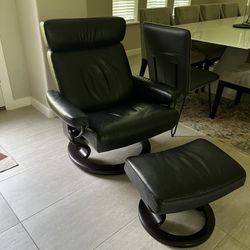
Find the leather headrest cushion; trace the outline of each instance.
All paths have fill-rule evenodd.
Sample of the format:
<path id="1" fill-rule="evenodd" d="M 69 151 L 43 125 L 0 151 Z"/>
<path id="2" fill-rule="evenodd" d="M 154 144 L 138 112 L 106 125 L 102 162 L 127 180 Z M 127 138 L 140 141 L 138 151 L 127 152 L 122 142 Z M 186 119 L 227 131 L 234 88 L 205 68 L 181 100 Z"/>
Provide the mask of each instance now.
<path id="1" fill-rule="evenodd" d="M 66 51 L 82 49 L 94 48 L 113 44 L 118 43 L 123 40 L 125 33 L 126 28 L 126 24 L 124 19 L 119 17 L 100 17 L 96 18 L 90 18 L 68 19 L 58 19 L 48 20 L 44 22 L 44 30 L 49 48 L 53 51 Z"/>

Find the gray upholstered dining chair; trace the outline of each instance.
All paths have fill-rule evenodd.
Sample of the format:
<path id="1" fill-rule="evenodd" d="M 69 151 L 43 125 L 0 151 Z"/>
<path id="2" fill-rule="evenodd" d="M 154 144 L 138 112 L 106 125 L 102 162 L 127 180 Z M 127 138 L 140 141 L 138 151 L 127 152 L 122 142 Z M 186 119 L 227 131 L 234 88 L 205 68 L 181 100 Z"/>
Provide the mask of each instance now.
<path id="1" fill-rule="evenodd" d="M 202 4 L 200 5 L 200 9 L 201 17 L 202 21 L 206 21 L 210 20 L 219 19 L 221 18 L 221 4 L 219 3 L 215 3 L 211 4 Z"/>
<path id="2" fill-rule="evenodd" d="M 235 2 L 236 3 L 222 3 L 221 8 L 221 16 L 224 18 L 235 17 L 240 16 L 239 4 Z"/>
<path id="3" fill-rule="evenodd" d="M 193 5 L 189 6 L 183 6 L 175 7 L 174 12 L 175 24 L 183 24 L 190 23 L 199 22 L 201 18 L 200 17 L 200 9 L 199 5 Z"/>
<path id="4" fill-rule="evenodd" d="M 174 12 L 175 24 L 184 24 L 198 22 L 200 21 L 200 14 L 199 5 L 194 5 L 190 6 L 185 6 L 175 7 Z M 203 67 L 202 66 L 205 61 L 205 57 L 206 58 L 205 54 L 201 52 L 192 45 L 191 52 L 191 64 Z"/>
<path id="5" fill-rule="evenodd" d="M 169 25 L 173 25 L 173 21 L 170 9 L 167 7 L 164 7 L 160 8 L 150 8 L 140 9 L 139 14 L 140 27 L 141 35 L 141 58 L 142 56 L 141 62 L 141 66 L 139 76 L 144 76 L 147 65 L 147 60 L 146 55 L 144 38 L 143 23 L 146 22 L 159 23 Z"/>
<path id="6" fill-rule="evenodd" d="M 220 74 L 219 82 L 218 85 L 214 102 L 211 114 L 211 118 L 215 118 L 215 117 L 222 94 L 225 87 L 233 89 L 237 91 L 235 101 L 236 106 L 240 101 L 242 94 L 242 93 L 246 93 L 250 94 L 250 56 L 248 56 L 246 63 L 230 68 Z"/>

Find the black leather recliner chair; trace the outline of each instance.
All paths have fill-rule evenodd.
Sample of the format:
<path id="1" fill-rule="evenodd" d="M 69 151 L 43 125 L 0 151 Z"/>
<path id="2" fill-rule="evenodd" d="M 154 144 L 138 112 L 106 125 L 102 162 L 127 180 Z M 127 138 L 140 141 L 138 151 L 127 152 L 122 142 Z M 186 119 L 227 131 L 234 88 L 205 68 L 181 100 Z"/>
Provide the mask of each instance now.
<path id="1" fill-rule="evenodd" d="M 89 144 L 98 152 L 113 150 L 139 142 L 143 142 L 144 147 L 141 153 L 150 152 L 150 145 L 146 139 L 171 129 L 178 123 L 179 113 L 171 107 L 175 94 L 169 87 L 132 75 L 123 45 L 119 43 L 124 39 L 126 24 L 122 18 L 116 17 L 108 17 L 106 18 L 65 19 L 49 20 L 42 23 L 43 30 L 50 52 L 49 53 L 59 90 L 48 90 L 47 99 L 50 106 L 63 123 L 65 133 L 70 141 L 68 147 L 70 157 L 76 165 L 88 172 L 98 174 L 118 174 L 123 172 L 123 164 L 106 166 L 93 162 L 89 157 L 91 152 Z"/>

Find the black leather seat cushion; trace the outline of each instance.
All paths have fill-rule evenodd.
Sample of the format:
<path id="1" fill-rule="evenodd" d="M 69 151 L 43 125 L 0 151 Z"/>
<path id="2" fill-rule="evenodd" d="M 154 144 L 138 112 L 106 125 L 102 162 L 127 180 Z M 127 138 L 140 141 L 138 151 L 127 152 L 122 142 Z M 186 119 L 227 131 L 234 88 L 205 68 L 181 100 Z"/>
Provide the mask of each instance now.
<path id="1" fill-rule="evenodd" d="M 191 71 L 191 78 L 190 89 L 191 91 L 206 85 L 213 82 L 214 81 L 218 80 L 218 75 L 213 72 L 207 70 L 203 70 L 199 68 L 193 68 L 192 66 Z"/>
<path id="2" fill-rule="evenodd" d="M 143 200 L 151 209 L 154 213 L 161 214 L 182 211 L 198 207 L 209 203 L 229 193 L 244 184 L 246 176 L 244 169 L 235 161 L 224 152 L 214 145 L 207 141 L 202 139 L 198 139 L 189 143 L 163 152 L 134 157 L 129 158 L 126 162 L 125 167 L 125 172 L 139 191 Z"/>
<path id="3" fill-rule="evenodd" d="M 174 127 L 178 120 L 178 113 L 173 109 L 167 106 L 137 101 L 128 101 L 108 109 L 97 112 L 88 113 L 89 123 L 89 128 L 92 130 L 86 131 L 85 136 L 96 149 L 100 152 L 120 147 L 126 146 L 139 141 L 143 138 L 146 139 L 163 132 L 168 128 Z"/>

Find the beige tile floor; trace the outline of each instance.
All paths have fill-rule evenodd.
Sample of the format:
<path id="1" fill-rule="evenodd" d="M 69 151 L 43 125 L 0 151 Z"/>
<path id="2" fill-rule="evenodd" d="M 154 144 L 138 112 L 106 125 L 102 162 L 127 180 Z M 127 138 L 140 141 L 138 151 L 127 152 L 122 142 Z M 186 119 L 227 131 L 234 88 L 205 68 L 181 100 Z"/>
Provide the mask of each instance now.
<path id="1" fill-rule="evenodd" d="M 0 112 L 0 143 L 18 162 L 19 166 L 8 171 L 0 174 L 0 250 L 16 249 L 20 250 L 35 249 L 73 249 L 112 249 L 116 250 L 125 249 L 135 250 L 140 249 L 172 249 L 159 243 L 147 234 L 139 222 L 137 208 L 139 199 L 139 195 L 125 175 L 106 177 L 98 177 L 87 174 L 75 167 L 68 157 L 66 148 L 67 140 L 63 134 L 59 119 L 48 119 L 31 107 L 16 110 Z M 216 227 L 210 239 L 206 243 L 194 249 L 250 249 L 250 182 L 248 177 L 246 185 L 242 188 L 223 198 L 211 204 L 216 216 Z M 173 147 L 203 136 L 190 128 L 180 125 L 175 137 L 171 138 L 168 132 L 151 139 L 152 149 L 156 151 Z M 190 230 L 199 226 L 203 219 L 192 211 L 183 213 L 174 214 L 169 217 L 171 227 L 174 228 L 177 224 L 181 227 L 185 226 Z M 210 139 L 234 158 L 240 162 L 250 177 L 250 156 L 240 152 L 231 146 Z M 131 58 L 135 70 L 139 69 L 139 58 Z M 110 153 L 117 158 L 118 153 L 115 151 Z"/>

